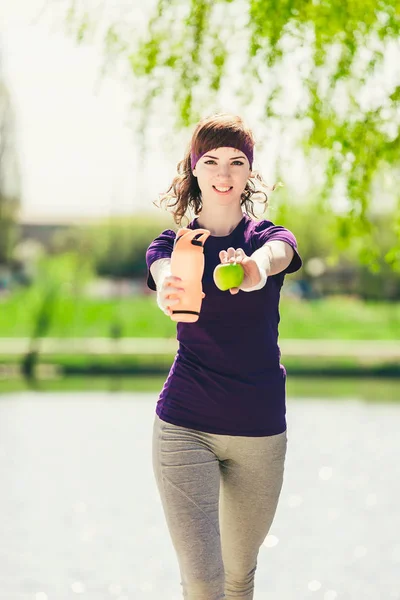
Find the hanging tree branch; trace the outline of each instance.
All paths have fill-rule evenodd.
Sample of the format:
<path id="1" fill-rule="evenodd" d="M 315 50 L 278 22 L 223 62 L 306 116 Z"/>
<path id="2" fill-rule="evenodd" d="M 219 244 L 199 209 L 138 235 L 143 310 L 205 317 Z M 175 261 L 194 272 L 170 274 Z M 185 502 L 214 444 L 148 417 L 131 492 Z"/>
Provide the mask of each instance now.
<path id="1" fill-rule="evenodd" d="M 134 104 L 143 110 L 141 129 L 145 129 L 154 101 L 159 97 L 176 110 L 176 129 L 188 127 L 218 106 L 218 94 L 228 87 L 247 112 L 254 102 L 263 107 L 261 118 L 263 123 L 278 119 L 283 130 L 302 124 L 302 148 L 313 160 L 317 155 L 324 166 L 325 179 L 321 196 L 328 203 L 340 183 L 348 209 L 338 217 L 338 232 L 345 241 L 357 236 L 364 239 L 364 260 L 372 260 L 373 253 L 369 246 L 372 215 L 377 205 L 374 190 L 384 173 L 391 173 L 398 177 L 400 162 L 400 69 L 400 3 L 396 0 L 329 0 L 236 0 L 158 0 L 146 27 L 135 30 L 134 21 L 107 16 L 104 3 L 93 13 L 87 0 L 82 8 L 68 0 L 68 25 L 80 41 L 92 33 L 101 22 L 107 57 L 125 61 L 135 79 Z M 397 206 L 392 234 L 400 238 L 400 194 L 394 185 L 391 193 Z M 394 265 L 400 266 L 400 242 L 386 258 Z M 288 100 L 296 94 L 296 101 L 288 113 Z"/>

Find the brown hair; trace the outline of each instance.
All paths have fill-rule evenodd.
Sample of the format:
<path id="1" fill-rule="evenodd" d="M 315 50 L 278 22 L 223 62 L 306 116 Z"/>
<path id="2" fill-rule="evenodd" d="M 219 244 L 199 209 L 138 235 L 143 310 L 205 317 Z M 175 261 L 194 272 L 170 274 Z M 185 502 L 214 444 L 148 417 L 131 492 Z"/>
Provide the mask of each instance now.
<path id="1" fill-rule="evenodd" d="M 201 192 L 196 177 L 192 174 L 191 159 L 191 152 L 198 156 L 218 147 L 239 147 L 248 146 L 253 147 L 255 142 L 251 130 L 246 127 L 242 119 L 238 116 L 222 113 L 205 118 L 198 123 L 193 134 L 184 157 L 177 165 L 177 174 L 173 180 L 167 192 L 159 195 L 159 204 L 153 202 L 157 207 L 166 202 L 166 209 L 172 208 L 172 212 L 175 223 L 180 226 L 183 218 L 189 207 L 193 209 L 196 216 L 200 213 L 202 207 Z M 253 175 L 247 182 L 241 197 L 241 206 L 245 206 L 245 212 L 255 217 L 252 195 L 264 195 L 263 203 L 267 206 L 268 200 L 267 194 L 256 186 L 254 180 L 260 182 L 262 187 L 269 189 L 273 191 L 276 186 L 269 188 L 259 173 L 253 170 Z"/>

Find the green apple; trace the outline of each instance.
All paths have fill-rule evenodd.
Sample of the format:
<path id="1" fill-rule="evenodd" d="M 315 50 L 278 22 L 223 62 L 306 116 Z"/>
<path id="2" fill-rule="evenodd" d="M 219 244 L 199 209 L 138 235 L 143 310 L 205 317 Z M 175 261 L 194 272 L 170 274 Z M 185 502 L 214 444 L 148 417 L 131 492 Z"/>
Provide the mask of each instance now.
<path id="1" fill-rule="evenodd" d="M 216 285 L 221 291 L 225 291 L 240 286 L 244 278 L 244 272 L 243 268 L 240 263 L 232 262 L 234 263 L 222 263 L 217 266 L 214 271 L 213 275 L 214 281 Z"/>

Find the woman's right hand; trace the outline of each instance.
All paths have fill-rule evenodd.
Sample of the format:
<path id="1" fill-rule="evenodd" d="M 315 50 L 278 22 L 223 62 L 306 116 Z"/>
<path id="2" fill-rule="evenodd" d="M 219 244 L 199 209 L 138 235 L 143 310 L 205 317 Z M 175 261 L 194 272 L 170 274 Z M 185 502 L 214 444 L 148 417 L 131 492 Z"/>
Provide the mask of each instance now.
<path id="1" fill-rule="evenodd" d="M 169 275 L 163 278 L 160 288 L 157 291 L 157 303 L 160 308 L 167 316 L 171 316 L 174 305 L 178 304 L 180 302 L 180 298 L 185 291 L 182 285 L 182 279 L 176 276 Z"/>

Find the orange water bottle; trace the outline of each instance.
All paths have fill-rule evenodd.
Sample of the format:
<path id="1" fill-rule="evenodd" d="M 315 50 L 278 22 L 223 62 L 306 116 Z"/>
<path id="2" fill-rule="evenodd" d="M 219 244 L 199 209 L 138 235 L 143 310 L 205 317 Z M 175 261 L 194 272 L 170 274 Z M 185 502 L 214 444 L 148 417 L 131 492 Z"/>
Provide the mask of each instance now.
<path id="1" fill-rule="evenodd" d="M 172 307 L 172 311 L 171 320 L 178 322 L 183 322 L 192 323 L 198 320 L 201 308 L 203 294 L 202 293 L 202 278 L 204 270 L 204 249 L 203 244 L 210 234 L 210 231 L 203 229 L 197 229 L 193 230 L 186 228 L 180 228 L 177 233 L 171 258 L 171 274 L 178 277 L 182 280 L 181 284 L 186 292 L 179 298 L 180 302 Z"/>

